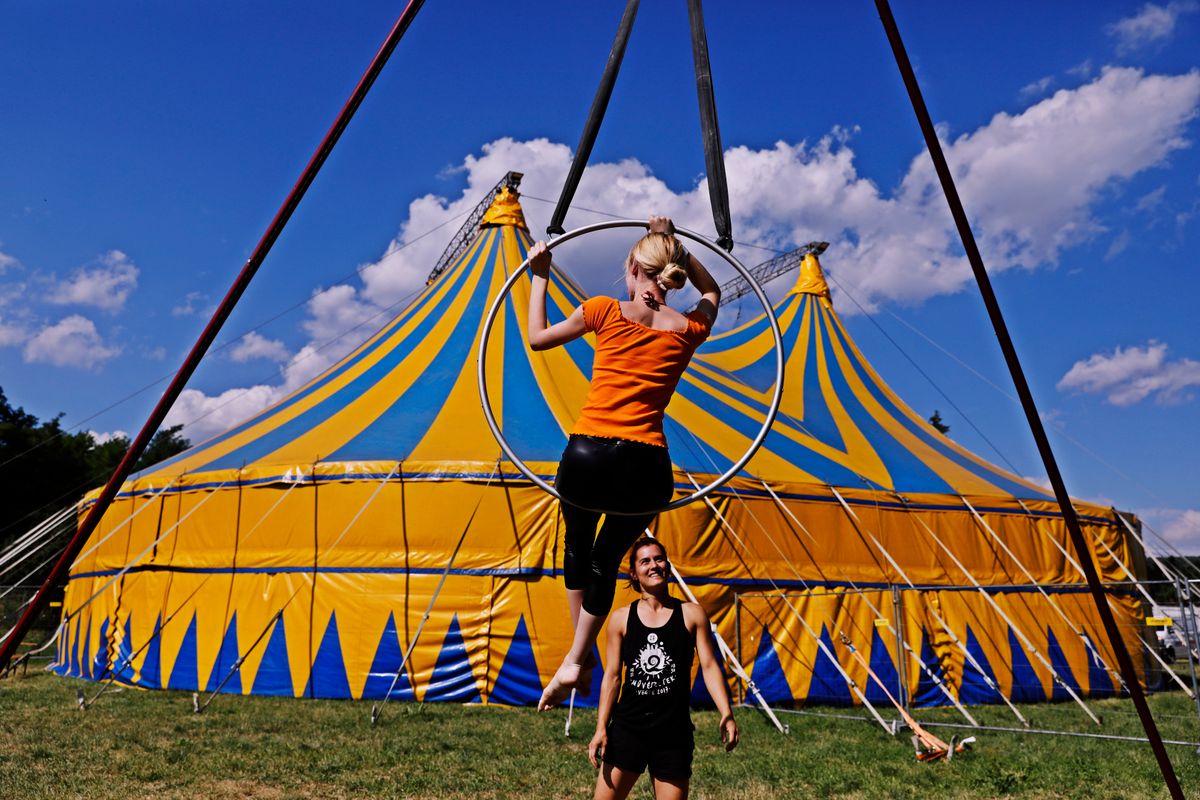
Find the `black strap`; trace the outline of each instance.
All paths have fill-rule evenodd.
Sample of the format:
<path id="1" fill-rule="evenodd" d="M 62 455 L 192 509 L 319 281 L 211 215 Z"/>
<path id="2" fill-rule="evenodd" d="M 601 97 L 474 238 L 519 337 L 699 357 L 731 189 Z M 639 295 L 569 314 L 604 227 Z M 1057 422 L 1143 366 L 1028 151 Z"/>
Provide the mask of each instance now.
<path id="1" fill-rule="evenodd" d="M 560 235 L 565 232 L 562 225 L 587 163 L 607 107 L 623 58 L 630 33 L 638 10 L 639 0 L 627 0 L 626 7 L 618 28 L 607 63 L 591 107 L 569 172 L 561 192 L 560 197 L 547 230 L 548 235 Z"/>
<path id="2" fill-rule="evenodd" d="M 731 251 L 733 246 L 727 182 L 717 115 L 701 0 L 688 0 L 688 4 L 697 90 L 708 181 L 708 187 L 715 228 L 718 235 L 717 243 L 727 251 Z"/>
<path id="3" fill-rule="evenodd" d="M 709 192 L 718 244 L 728 252 L 733 248 L 727 181 L 724 164 L 701 0 L 689 0 L 688 4 L 697 89 Z M 627 0 L 627 4 L 571 165 L 546 234 L 551 236 L 564 234 L 563 223 L 591 153 L 613 89 L 639 5 L 639 0 Z"/>

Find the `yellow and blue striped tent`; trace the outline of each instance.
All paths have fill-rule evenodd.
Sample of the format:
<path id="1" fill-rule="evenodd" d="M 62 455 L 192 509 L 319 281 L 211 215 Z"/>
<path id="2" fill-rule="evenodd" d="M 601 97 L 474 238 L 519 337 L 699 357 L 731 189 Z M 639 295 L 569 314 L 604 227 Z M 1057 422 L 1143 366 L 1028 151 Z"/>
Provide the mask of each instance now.
<path id="1" fill-rule="evenodd" d="M 55 669 L 62 674 L 145 687 L 330 698 L 383 698 L 515 704 L 533 703 L 567 647 L 570 633 L 560 576 L 563 531 L 555 503 L 505 463 L 481 413 L 475 371 L 479 332 L 491 298 L 523 259 L 532 241 L 514 192 L 497 196 L 470 247 L 405 310 L 341 362 L 266 411 L 128 481 L 70 571 Z M 809 256 L 794 287 L 775 307 L 786 342 L 786 386 L 781 413 L 765 444 L 743 472 L 711 499 L 661 516 L 655 527 L 678 568 L 770 702 L 859 702 L 847 678 L 878 700 L 882 690 L 848 648 L 853 645 L 883 684 L 921 704 L 948 702 L 931 675 L 965 703 L 1059 698 L 1064 686 L 1095 696 L 1114 693 L 1113 656 L 1071 555 L 1057 506 L 1044 489 L 991 465 L 935 431 L 887 387 L 858 350 L 834 311 L 817 258 Z M 698 353 L 670 407 L 667 428 L 679 492 L 689 492 L 735 461 L 762 424 L 773 377 L 771 337 L 762 317 L 711 339 Z M 527 348 L 523 334 L 529 284 L 519 281 L 492 333 L 488 362 L 495 412 L 512 445 L 534 469 L 549 478 L 586 390 L 593 352 L 590 338 L 538 354 Z M 1104 579 L 1118 581 L 1142 556 L 1110 509 L 1078 504 Z M 1140 607 L 1125 593 L 1111 595 L 1132 652 L 1140 652 Z M 556 268 L 551 285 L 551 316 L 561 318 L 583 299 L 577 287 Z M 422 617 L 445 577 L 423 630 Z"/>

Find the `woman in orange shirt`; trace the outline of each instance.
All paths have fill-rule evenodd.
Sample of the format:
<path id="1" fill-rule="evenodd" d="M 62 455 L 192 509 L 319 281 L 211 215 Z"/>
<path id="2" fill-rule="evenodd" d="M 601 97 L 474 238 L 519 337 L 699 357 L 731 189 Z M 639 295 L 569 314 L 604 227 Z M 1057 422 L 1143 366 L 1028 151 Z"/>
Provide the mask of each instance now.
<path id="1" fill-rule="evenodd" d="M 534 351 L 560 346 L 592 331 L 597 337 L 589 394 L 561 459 L 556 482 L 565 523 L 564 574 L 574 634 L 572 646 L 539 701 L 539 711 L 557 705 L 576 687 L 587 688 L 594 642 L 612 606 L 620 559 L 671 497 L 675 484 L 663 429 L 663 415 L 679 379 L 697 347 L 707 338 L 717 314 L 721 290 L 702 264 L 681 246 L 670 218 L 650 216 L 648 233 L 632 247 L 623 268 L 628 300 L 590 297 L 565 320 L 548 327 L 545 304 L 551 257 L 543 241 L 530 250 L 532 284 L 528 315 L 528 341 Z M 697 308 L 686 316 L 666 305 L 667 292 L 681 288 L 689 278 L 703 297 Z M 597 510 L 627 512 L 605 515 L 603 526 Z"/>

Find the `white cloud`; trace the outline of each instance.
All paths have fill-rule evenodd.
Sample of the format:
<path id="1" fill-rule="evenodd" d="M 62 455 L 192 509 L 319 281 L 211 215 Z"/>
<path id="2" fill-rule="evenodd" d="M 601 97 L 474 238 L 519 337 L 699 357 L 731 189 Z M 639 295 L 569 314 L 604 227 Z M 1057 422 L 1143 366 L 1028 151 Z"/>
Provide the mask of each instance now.
<path id="1" fill-rule="evenodd" d="M 1166 185 L 1160 185 L 1159 187 L 1146 194 L 1139 198 L 1134 207 L 1135 211 L 1142 212 L 1153 212 L 1162 205 L 1166 191 Z"/>
<path id="2" fill-rule="evenodd" d="M 1104 257 L 1104 261 L 1110 261 L 1116 258 L 1127 249 L 1132 242 L 1132 235 L 1128 229 L 1124 229 L 1118 236 L 1113 239 Z"/>
<path id="3" fill-rule="evenodd" d="M 1177 76 L 1147 75 L 1137 69 L 1107 68 L 1093 81 L 1075 89 L 1062 89 L 1016 115 L 1000 113 L 984 126 L 945 144 L 967 208 L 973 215 L 986 261 L 992 272 L 1054 263 L 1062 250 L 1104 230 L 1093 208 L 1115 183 L 1163 163 L 1170 154 L 1187 145 L 1182 133 L 1200 105 L 1200 70 Z M 815 142 L 779 142 L 769 148 L 731 147 L 725 155 L 736 239 L 783 248 L 818 239 L 835 242 L 823 260 L 828 272 L 868 308 L 887 300 L 917 303 L 936 295 L 957 293 L 972 279 L 950 216 L 926 153 L 915 156 L 900 186 L 889 192 L 857 173 L 851 131 L 836 129 Z M 484 145 L 451 171 L 465 176 L 465 187 L 455 198 L 429 194 L 412 201 L 400 230 L 378 260 L 360 267 L 361 286 L 342 283 L 313 293 L 303 327 L 310 340 L 284 368 L 284 387 L 295 388 L 337 360 L 385 322 L 424 282 L 461 219 L 508 170 L 523 172 L 523 207 L 534 238 L 543 236 L 552 206 L 532 198 L 556 198 L 571 161 L 570 147 L 544 139 L 524 141 L 502 138 Z M 639 217 L 654 211 L 672 216 L 682 227 L 712 233 L 706 182 L 676 193 L 638 159 L 592 164 L 585 172 L 566 223 L 569 228 L 603 218 L 582 208 Z M 555 256 L 588 291 L 612 292 L 620 258 L 613 258 L 614 240 L 599 236 L 568 243 Z M 741 247 L 736 252 L 750 264 L 764 257 L 761 251 Z M 263 405 L 274 395 L 256 392 Z M 855 309 L 841 302 L 843 314 Z"/>
<path id="4" fill-rule="evenodd" d="M 19 265 L 20 262 L 14 257 L 5 253 L 0 250 L 0 275 L 4 274 L 8 268 Z"/>
<path id="5" fill-rule="evenodd" d="M 1147 2 L 1138 13 L 1107 26 L 1108 33 L 1117 39 L 1117 51 L 1122 54 L 1127 54 L 1151 45 L 1160 44 L 1171 38 L 1174 33 L 1180 16 L 1197 11 L 1200 5 L 1192 0 L 1178 0 L 1162 5 Z"/>
<path id="6" fill-rule="evenodd" d="M 28 339 L 29 333 L 25 326 L 19 323 L 0 318 L 0 347 L 19 345 Z"/>
<path id="7" fill-rule="evenodd" d="M 1160 537 L 1170 543 L 1176 549 L 1186 554 L 1200 554 L 1200 509 L 1157 508 L 1140 512 L 1146 523 Z M 1161 553 L 1164 552 L 1162 546 L 1156 546 L 1157 540 L 1155 536 L 1146 536 L 1148 548 Z"/>
<path id="8" fill-rule="evenodd" d="M 53 282 L 46 298 L 51 303 L 62 305 L 85 305 L 111 312 L 119 311 L 124 305 L 130 293 L 136 288 L 139 270 L 124 252 L 113 250 L 97 258 L 95 266 L 85 266 L 75 271 L 68 280 Z"/>
<path id="9" fill-rule="evenodd" d="M 126 431 L 116 430 L 117 431 L 106 432 L 88 431 L 94 440 L 95 444 L 100 445 L 119 438 L 130 439 L 129 435 Z"/>
<path id="10" fill-rule="evenodd" d="M 208 296 L 204 293 L 200 292 L 191 292 L 185 295 L 182 303 L 172 308 L 170 313 L 174 316 L 189 316 L 198 312 L 200 303 L 206 300 Z"/>
<path id="11" fill-rule="evenodd" d="M 284 394 L 279 387 L 258 385 L 246 388 L 233 388 L 214 396 L 209 396 L 197 390 L 185 388 L 164 419 L 163 427 L 183 425 L 182 435 L 194 442 L 199 442 L 214 434 L 221 432 L 247 419 L 281 398 Z"/>
<path id="12" fill-rule="evenodd" d="M 1172 361 L 1167 360 L 1167 344 L 1152 341 L 1142 347 L 1115 348 L 1112 353 L 1098 353 L 1075 363 L 1059 381 L 1057 387 L 1061 390 L 1075 390 L 1091 394 L 1104 394 L 1109 403 L 1119 406 L 1129 406 L 1153 395 L 1159 404 L 1169 404 L 1190 400 L 1193 396 L 1191 389 L 1200 386 L 1200 361 L 1185 358 Z"/>
<path id="13" fill-rule="evenodd" d="M 1067 74 L 1080 79 L 1088 79 L 1092 76 L 1094 68 L 1091 59 L 1087 59 L 1079 64 L 1067 70 Z"/>
<path id="14" fill-rule="evenodd" d="M 91 319 L 78 315 L 72 315 L 44 328 L 26 342 L 23 353 L 26 363 L 46 363 L 58 366 L 92 368 L 117 355 L 122 349 L 118 346 L 106 346 Z"/>
<path id="15" fill-rule="evenodd" d="M 1024 99 L 1030 99 L 1044 94 L 1055 82 L 1054 76 L 1045 76 L 1022 87 L 1019 92 L 1020 96 Z"/>
<path id="16" fill-rule="evenodd" d="M 270 339 L 262 336 L 256 332 L 252 331 L 239 340 L 230 350 L 230 358 L 235 362 L 242 363 L 257 359 L 265 359 L 275 361 L 286 361 L 290 354 L 282 341 Z"/>

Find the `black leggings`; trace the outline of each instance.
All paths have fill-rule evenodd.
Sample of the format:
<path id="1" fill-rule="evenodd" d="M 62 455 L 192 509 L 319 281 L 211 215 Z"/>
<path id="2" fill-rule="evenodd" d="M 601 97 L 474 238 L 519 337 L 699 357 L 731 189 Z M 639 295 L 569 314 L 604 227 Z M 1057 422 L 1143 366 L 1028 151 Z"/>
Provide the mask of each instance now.
<path id="1" fill-rule="evenodd" d="M 583 609 L 596 616 L 605 616 L 611 608 L 615 594 L 615 583 L 621 560 L 632 544 L 654 519 L 655 513 L 632 515 L 606 514 L 598 535 L 596 530 L 602 514 L 578 506 L 605 511 L 625 511 L 636 512 L 664 507 L 670 500 L 674 489 L 670 455 L 666 448 L 633 441 L 572 434 L 561 459 L 555 485 L 564 501 L 561 506 L 566 527 L 564 553 L 564 576 L 567 589 L 584 589 Z"/>

